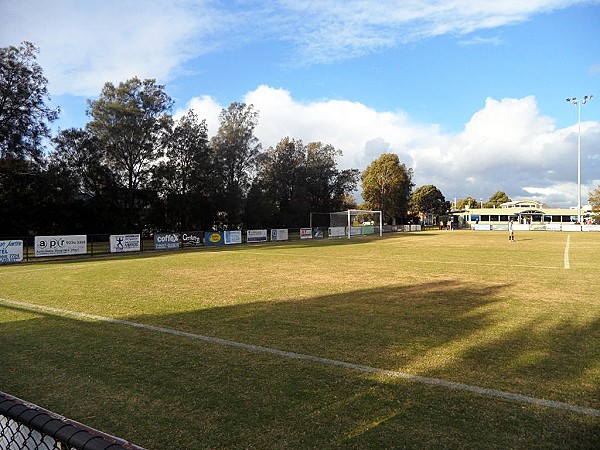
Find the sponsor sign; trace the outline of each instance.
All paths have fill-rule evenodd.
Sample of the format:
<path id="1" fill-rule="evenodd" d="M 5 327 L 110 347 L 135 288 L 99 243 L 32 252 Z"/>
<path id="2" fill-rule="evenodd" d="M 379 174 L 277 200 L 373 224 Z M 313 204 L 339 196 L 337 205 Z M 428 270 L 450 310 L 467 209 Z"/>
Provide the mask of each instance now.
<path id="1" fill-rule="evenodd" d="M 225 231 L 224 234 L 224 240 L 225 244 L 229 245 L 232 244 L 241 244 L 242 242 L 242 234 L 241 230 L 232 230 L 230 231 Z"/>
<path id="2" fill-rule="evenodd" d="M 300 231 L 300 239 L 312 239 L 312 229 L 310 228 L 301 228 Z"/>
<path id="3" fill-rule="evenodd" d="M 23 260 L 23 240 L 5 240 L 0 242 L 0 264 L 20 262 Z"/>
<path id="4" fill-rule="evenodd" d="M 267 230 L 265 229 L 263 230 L 247 230 L 247 243 L 266 242 L 267 240 Z"/>
<path id="5" fill-rule="evenodd" d="M 87 253 L 87 235 L 66 235 L 64 236 L 36 236 L 34 242 L 34 251 L 35 257 L 72 255 Z"/>
<path id="6" fill-rule="evenodd" d="M 351 236 L 363 235 L 363 227 L 359 226 L 351 226 L 350 229 Z"/>
<path id="7" fill-rule="evenodd" d="M 193 232 L 184 232 L 181 236 L 182 244 L 184 248 L 191 247 L 197 247 L 203 245 L 202 238 L 202 232 L 191 231 Z"/>
<path id="8" fill-rule="evenodd" d="M 110 249 L 111 253 L 141 251 L 141 243 L 140 234 L 123 234 L 121 235 L 110 235 L 109 239 L 110 245 Z"/>
<path id="9" fill-rule="evenodd" d="M 363 225 L 363 228 L 362 233 L 365 235 L 370 235 L 375 234 L 375 227 L 372 225 Z"/>
<path id="10" fill-rule="evenodd" d="M 161 250 L 176 249 L 180 248 L 180 239 L 178 233 L 156 233 L 154 236 L 154 246 L 156 250 Z"/>
<path id="11" fill-rule="evenodd" d="M 318 228 L 314 228 L 313 234 L 314 238 L 315 238 L 319 239 L 324 238 L 324 234 L 323 230 Z"/>
<path id="12" fill-rule="evenodd" d="M 272 229 L 271 232 L 271 241 L 284 241 L 288 240 L 288 229 Z"/>
<path id="13" fill-rule="evenodd" d="M 583 225 L 582 227 L 582 231 L 593 232 L 600 232 L 600 226 L 596 225 Z"/>
<path id="14" fill-rule="evenodd" d="M 481 231 L 490 231 L 491 229 L 491 225 L 487 224 L 475 224 L 473 228 L 474 230 Z"/>
<path id="15" fill-rule="evenodd" d="M 344 237 L 346 234 L 346 228 L 344 227 L 329 227 L 328 230 L 328 236 L 331 237 Z"/>
<path id="16" fill-rule="evenodd" d="M 207 231 L 204 235 L 204 245 L 207 246 L 217 246 L 224 245 L 224 234 L 223 232 L 213 231 Z"/>

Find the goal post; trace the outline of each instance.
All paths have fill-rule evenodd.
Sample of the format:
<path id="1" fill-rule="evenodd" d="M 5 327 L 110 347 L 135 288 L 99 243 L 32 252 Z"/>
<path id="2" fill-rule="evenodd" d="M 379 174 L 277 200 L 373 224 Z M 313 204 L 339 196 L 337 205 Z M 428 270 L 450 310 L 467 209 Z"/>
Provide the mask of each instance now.
<path id="1" fill-rule="evenodd" d="M 352 209 L 347 211 L 333 212 L 329 213 L 330 219 L 329 231 L 330 236 L 336 236 L 340 237 L 343 235 L 349 239 L 353 236 L 370 235 L 377 233 L 382 237 L 383 231 L 383 227 L 382 212 L 373 210 L 360 210 Z"/>

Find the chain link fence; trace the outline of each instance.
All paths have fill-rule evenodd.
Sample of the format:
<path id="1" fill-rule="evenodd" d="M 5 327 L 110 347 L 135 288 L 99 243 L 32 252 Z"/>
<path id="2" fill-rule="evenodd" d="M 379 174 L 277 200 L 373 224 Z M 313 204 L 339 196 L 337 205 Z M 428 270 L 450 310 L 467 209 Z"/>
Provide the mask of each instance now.
<path id="1" fill-rule="evenodd" d="M 0 391 L 0 450 L 144 450 L 144 449 L 121 439 L 101 432 L 46 410 Z"/>

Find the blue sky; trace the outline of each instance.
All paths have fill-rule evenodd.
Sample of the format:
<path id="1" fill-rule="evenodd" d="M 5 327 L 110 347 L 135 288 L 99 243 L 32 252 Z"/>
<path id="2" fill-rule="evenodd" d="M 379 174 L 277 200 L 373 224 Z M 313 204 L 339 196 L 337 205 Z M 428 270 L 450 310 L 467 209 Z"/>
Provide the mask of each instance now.
<path id="1" fill-rule="evenodd" d="M 86 99 L 98 96 L 105 81 L 118 83 L 134 76 L 158 79 L 175 101 L 174 112 L 177 117 L 192 107 L 208 123 L 210 135 L 217 131 L 219 111 L 234 101 L 251 102 L 260 113 L 256 134 L 266 149 L 285 137 L 330 143 L 343 152 L 339 167 L 363 169 L 383 152 L 396 152 L 403 163 L 413 168 L 415 185 L 435 184 L 449 200 L 470 196 L 487 199 L 499 189 L 514 199 L 537 199 L 551 206 L 575 206 L 577 201 L 577 107 L 566 103 L 564 98 L 592 94 L 599 96 L 582 107 L 582 197 L 585 204 L 588 191 L 600 185 L 600 1 L 556 0 L 498 0 L 491 2 L 460 0 L 354 0 L 336 1 L 258 0 L 216 1 L 209 0 L 143 1 L 7 0 L 0 2 L 0 46 L 15 45 L 29 39 L 42 50 L 38 59 L 48 79 L 53 102 L 63 110 L 55 128 L 82 127 L 86 122 Z"/>

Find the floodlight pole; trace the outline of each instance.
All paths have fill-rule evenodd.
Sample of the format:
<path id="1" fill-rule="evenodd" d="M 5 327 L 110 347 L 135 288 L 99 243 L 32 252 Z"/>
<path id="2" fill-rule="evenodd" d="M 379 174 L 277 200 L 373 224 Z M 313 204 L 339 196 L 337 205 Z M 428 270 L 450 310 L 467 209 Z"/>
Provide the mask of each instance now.
<path id="1" fill-rule="evenodd" d="M 578 191 L 577 200 L 578 198 L 577 211 L 578 222 L 581 226 L 582 223 L 581 204 L 581 105 L 586 103 L 593 98 L 593 95 L 586 95 L 581 99 L 577 99 L 577 97 L 567 98 L 566 101 L 569 102 L 578 107 L 578 142 L 577 163 Z"/>

